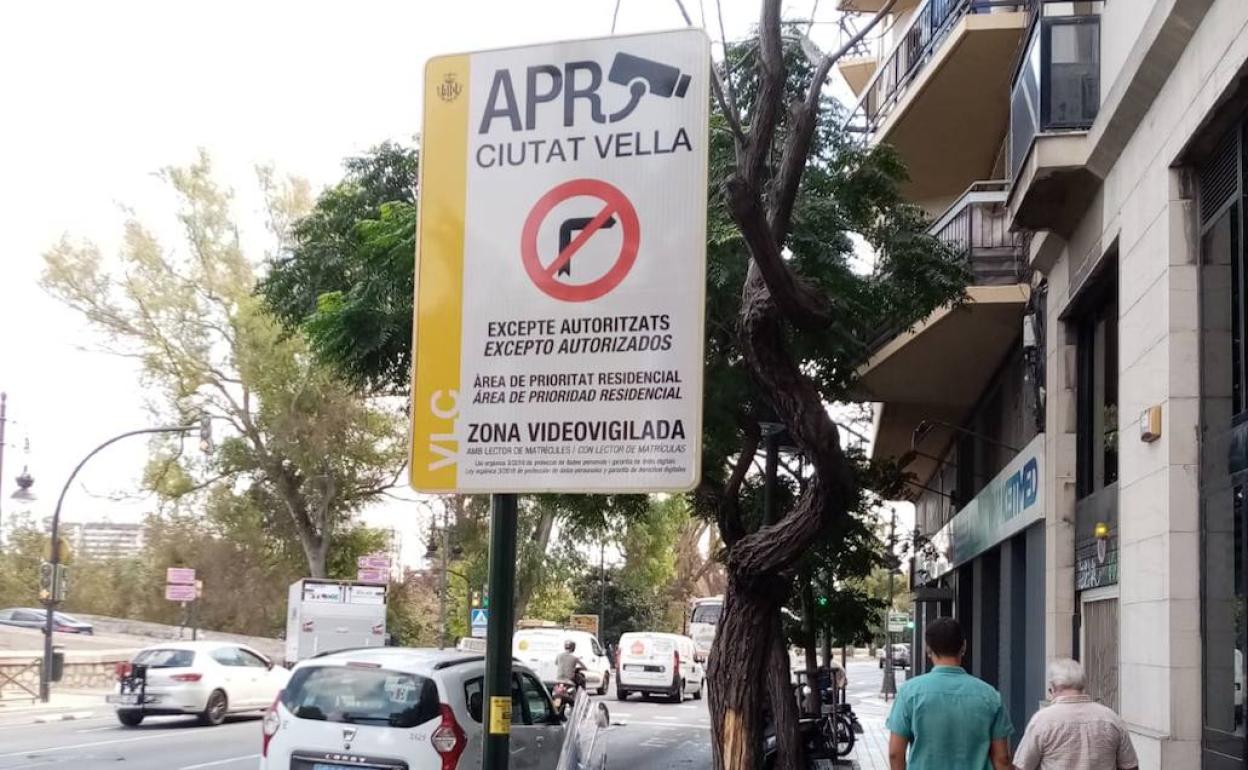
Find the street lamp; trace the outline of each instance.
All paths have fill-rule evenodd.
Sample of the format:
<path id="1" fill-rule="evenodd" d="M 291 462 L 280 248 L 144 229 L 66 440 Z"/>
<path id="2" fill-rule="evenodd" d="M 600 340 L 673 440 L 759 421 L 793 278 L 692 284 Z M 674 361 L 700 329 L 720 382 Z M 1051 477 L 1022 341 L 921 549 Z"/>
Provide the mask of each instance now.
<path id="1" fill-rule="evenodd" d="M 46 604 L 44 651 L 40 675 L 40 700 L 45 703 L 50 700 L 51 670 L 53 655 L 54 615 L 61 583 L 60 567 L 61 551 L 61 540 L 59 534 L 60 515 L 64 499 L 73 481 L 88 461 L 105 448 L 121 440 L 132 436 L 169 433 L 185 434 L 197 431 L 206 432 L 209 440 L 207 447 L 211 447 L 211 437 L 210 418 L 205 416 L 195 425 L 149 428 L 125 432 L 109 439 L 96 447 L 77 464 L 66 481 L 60 493 L 54 510 L 50 528 L 50 564 L 53 583 Z"/>

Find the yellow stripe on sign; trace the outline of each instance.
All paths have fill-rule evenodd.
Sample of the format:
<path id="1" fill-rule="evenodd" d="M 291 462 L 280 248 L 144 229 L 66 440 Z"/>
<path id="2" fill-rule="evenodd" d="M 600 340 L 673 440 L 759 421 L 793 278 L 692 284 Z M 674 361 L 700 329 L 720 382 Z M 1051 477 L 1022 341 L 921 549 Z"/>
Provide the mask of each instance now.
<path id="1" fill-rule="evenodd" d="M 470 57 L 448 56 L 429 60 L 425 70 L 424 125 L 421 144 L 414 333 L 410 483 L 417 491 L 449 492 L 457 488 L 458 443 L 455 438 L 460 383 L 463 274 L 468 129 Z"/>

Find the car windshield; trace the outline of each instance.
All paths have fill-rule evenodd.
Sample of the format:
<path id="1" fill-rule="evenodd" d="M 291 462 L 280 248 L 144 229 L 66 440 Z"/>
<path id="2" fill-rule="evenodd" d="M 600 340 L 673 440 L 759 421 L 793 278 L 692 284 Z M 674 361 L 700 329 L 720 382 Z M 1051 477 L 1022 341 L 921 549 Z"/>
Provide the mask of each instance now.
<path id="1" fill-rule="evenodd" d="M 325 666 L 298 669 L 292 676 L 282 696 L 282 702 L 297 718 L 335 722 L 388 725 L 399 728 L 415 727 L 440 716 L 439 699 L 435 682 L 419 675 L 376 668 Z"/>
<path id="2" fill-rule="evenodd" d="M 193 665 L 195 655 L 194 651 L 177 649 L 151 649 L 142 651 L 136 656 L 133 662 L 136 665 L 141 665 L 151 668 L 185 668 Z"/>
<path id="3" fill-rule="evenodd" d="M 719 620 L 722 608 L 720 603 L 699 605 L 694 608 L 691 619 L 691 623 L 700 623 L 713 625 L 717 625 Z"/>

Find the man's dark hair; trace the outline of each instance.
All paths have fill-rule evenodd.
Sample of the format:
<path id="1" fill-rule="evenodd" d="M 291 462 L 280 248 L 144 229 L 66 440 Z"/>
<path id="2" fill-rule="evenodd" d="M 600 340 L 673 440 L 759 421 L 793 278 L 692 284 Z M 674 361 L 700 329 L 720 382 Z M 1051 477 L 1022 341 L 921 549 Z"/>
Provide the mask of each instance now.
<path id="1" fill-rule="evenodd" d="M 955 657 L 961 654 L 965 643 L 964 633 L 959 623 L 953 617 L 942 617 L 934 620 L 927 626 L 924 636 L 927 647 L 932 654 L 943 657 Z"/>

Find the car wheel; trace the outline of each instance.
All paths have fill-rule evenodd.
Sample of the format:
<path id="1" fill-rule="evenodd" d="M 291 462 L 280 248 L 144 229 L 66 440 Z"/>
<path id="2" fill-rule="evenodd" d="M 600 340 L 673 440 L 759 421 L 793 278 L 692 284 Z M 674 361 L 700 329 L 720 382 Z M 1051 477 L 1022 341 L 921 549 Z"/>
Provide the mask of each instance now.
<path id="1" fill-rule="evenodd" d="M 608 691 L 610 680 L 610 672 L 606 670 L 603 674 L 600 686 L 597 691 L 597 694 L 601 696 L 606 695 Z"/>
<path id="2" fill-rule="evenodd" d="M 677 686 L 670 697 L 671 702 L 679 704 L 684 702 L 686 687 L 686 683 L 682 680 Z"/>
<path id="3" fill-rule="evenodd" d="M 703 679 L 700 684 L 698 689 L 694 695 L 694 699 L 699 701 L 703 699 L 703 696 L 705 688 L 705 680 Z"/>
<path id="4" fill-rule="evenodd" d="M 879 659 L 878 661 L 878 665 L 880 669 L 884 669 L 884 663 L 883 659 Z"/>
<path id="5" fill-rule="evenodd" d="M 116 712 L 118 720 L 123 726 L 130 727 L 136 727 L 140 725 L 145 717 L 141 710 L 128 710 L 119 710 Z"/>
<path id="6" fill-rule="evenodd" d="M 208 726 L 216 726 L 223 723 L 228 709 L 228 701 L 225 693 L 220 690 L 214 690 L 210 696 L 204 711 L 199 714 L 199 720 L 201 724 Z"/>
<path id="7" fill-rule="evenodd" d="M 622 701 L 626 701 L 630 694 L 627 690 L 620 688 L 617 683 L 617 700 Z"/>

